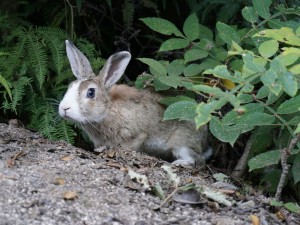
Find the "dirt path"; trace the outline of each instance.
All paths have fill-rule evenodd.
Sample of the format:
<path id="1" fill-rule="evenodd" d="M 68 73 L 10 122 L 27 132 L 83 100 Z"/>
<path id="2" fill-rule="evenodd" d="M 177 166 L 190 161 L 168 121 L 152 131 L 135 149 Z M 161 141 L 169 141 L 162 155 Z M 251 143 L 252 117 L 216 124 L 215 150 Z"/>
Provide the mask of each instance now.
<path id="1" fill-rule="evenodd" d="M 166 163 L 154 158 L 129 151 L 110 151 L 100 154 L 94 154 L 74 147 L 63 142 L 53 142 L 43 138 L 39 135 L 22 128 L 10 127 L 4 124 L 0 124 L 0 225 L 35 224 L 132 224 L 140 225 L 153 224 L 216 224 L 220 225 L 245 224 L 252 224 L 250 217 L 260 219 L 261 224 L 283 224 L 269 208 L 268 200 L 262 196 L 236 194 L 229 191 L 226 197 L 230 203 L 236 202 L 233 206 L 229 207 L 201 196 L 195 204 L 184 204 L 189 201 L 178 197 L 167 202 L 160 208 L 162 200 L 136 182 L 128 177 L 128 168 L 148 178 L 148 182 L 151 187 L 159 183 L 167 196 L 175 190 L 165 170 L 160 167 Z M 193 183 L 199 186 L 212 188 L 213 183 L 212 176 L 200 171 L 194 171 L 178 168 L 172 169 L 180 179 L 180 186 Z"/>

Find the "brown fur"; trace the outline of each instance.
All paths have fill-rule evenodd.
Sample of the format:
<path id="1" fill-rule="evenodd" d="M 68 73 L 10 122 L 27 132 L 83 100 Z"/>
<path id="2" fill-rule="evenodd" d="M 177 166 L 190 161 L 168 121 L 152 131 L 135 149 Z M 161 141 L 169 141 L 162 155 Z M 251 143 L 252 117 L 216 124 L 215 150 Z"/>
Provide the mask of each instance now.
<path id="1" fill-rule="evenodd" d="M 196 163 L 202 164 L 204 160 L 202 154 L 204 148 L 206 148 L 207 140 L 207 127 L 203 126 L 197 131 L 193 122 L 189 121 L 162 121 L 163 115 L 165 109 L 159 103 L 161 96 L 148 90 L 137 90 L 136 88 L 123 85 L 114 85 L 122 75 L 131 57 L 128 52 L 123 52 L 115 54 L 110 57 L 98 76 L 83 73 L 90 70 L 90 65 L 84 55 L 73 45 L 67 41 L 67 51 L 72 70 L 75 75 L 78 79 L 71 84 L 68 91 L 65 96 L 60 105 L 60 115 L 68 119 L 72 119 L 78 122 L 87 133 L 93 142 L 96 148 L 104 146 L 119 147 L 143 152 L 166 159 L 176 159 L 175 164 L 184 166 Z M 91 97 L 87 96 L 88 90 L 95 90 L 95 96 Z M 77 64 L 83 63 L 84 65 Z"/>

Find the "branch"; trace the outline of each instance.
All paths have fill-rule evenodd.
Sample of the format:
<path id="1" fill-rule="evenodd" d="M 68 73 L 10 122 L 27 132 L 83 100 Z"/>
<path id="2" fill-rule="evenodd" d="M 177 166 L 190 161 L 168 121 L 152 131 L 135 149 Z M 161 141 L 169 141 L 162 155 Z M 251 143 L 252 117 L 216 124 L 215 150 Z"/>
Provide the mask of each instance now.
<path id="1" fill-rule="evenodd" d="M 287 160 L 290 155 L 292 150 L 299 141 L 300 139 L 300 133 L 298 133 L 290 142 L 288 148 L 285 148 L 281 150 L 281 159 L 282 171 L 280 179 L 275 196 L 275 200 L 278 201 L 280 200 L 282 190 L 286 181 L 290 165 L 287 164 Z"/>
<path id="2" fill-rule="evenodd" d="M 232 177 L 237 178 L 241 178 L 245 172 L 246 168 L 247 168 L 247 164 L 251 148 L 253 143 L 253 138 L 252 140 L 251 136 L 247 143 L 244 151 L 242 156 L 241 157 L 239 161 L 235 167 L 231 175 Z"/>

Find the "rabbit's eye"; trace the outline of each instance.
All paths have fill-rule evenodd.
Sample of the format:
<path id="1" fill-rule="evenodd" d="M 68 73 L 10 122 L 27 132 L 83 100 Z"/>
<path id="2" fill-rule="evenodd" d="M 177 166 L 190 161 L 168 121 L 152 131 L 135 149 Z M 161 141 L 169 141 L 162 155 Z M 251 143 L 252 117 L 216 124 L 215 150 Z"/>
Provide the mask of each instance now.
<path id="1" fill-rule="evenodd" d="M 95 96 L 95 88 L 89 88 L 87 92 L 87 97 L 90 98 L 94 98 Z"/>

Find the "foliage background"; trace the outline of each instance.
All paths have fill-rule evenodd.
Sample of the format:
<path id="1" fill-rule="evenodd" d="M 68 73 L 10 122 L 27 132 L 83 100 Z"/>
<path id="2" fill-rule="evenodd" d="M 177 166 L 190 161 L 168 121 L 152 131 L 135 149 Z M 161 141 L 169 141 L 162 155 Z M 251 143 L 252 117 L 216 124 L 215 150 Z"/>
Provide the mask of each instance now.
<path id="1" fill-rule="evenodd" d="M 213 0 L 162 1 L 154 0 L 109 0 L 103 1 L 89 0 L 41 1 L 17 0 L 7 1 L 0 2 L 0 59 L 0 121 L 7 121 L 11 118 L 18 118 L 28 127 L 35 130 L 52 139 L 64 139 L 71 143 L 87 147 L 84 135 L 75 126 L 60 119 L 57 113 L 57 106 L 69 83 L 73 78 L 65 54 L 64 39 L 71 39 L 89 57 L 95 72 L 99 70 L 108 56 L 116 51 L 129 50 L 137 60 L 133 60 L 129 65 L 123 82 L 129 83 L 138 87 L 153 86 L 156 91 L 172 91 L 176 93 L 175 97 L 165 99 L 162 103 L 167 106 L 164 119 L 195 119 L 197 126 L 209 123 L 210 130 L 215 138 L 213 144 L 216 151 L 213 161 L 225 171 L 231 172 L 246 148 L 249 176 L 255 180 L 260 177 L 259 187 L 270 193 L 275 192 L 281 175 L 280 150 L 287 147 L 299 129 L 300 118 L 299 113 L 300 99 L 298 91 L 299 87 L 299 58 L 300 54 L 299 1 L 295 0 L 280 1 L 262 0 L 249 1 Z M 296 146 L 287 161 L 291 167 L 285 187 L 287 191 L 292 190 L 290 197 L 299 200 L 300 162 L 299 146 Z"/>

